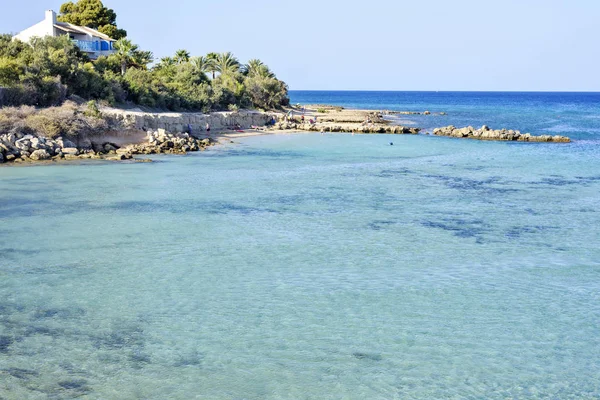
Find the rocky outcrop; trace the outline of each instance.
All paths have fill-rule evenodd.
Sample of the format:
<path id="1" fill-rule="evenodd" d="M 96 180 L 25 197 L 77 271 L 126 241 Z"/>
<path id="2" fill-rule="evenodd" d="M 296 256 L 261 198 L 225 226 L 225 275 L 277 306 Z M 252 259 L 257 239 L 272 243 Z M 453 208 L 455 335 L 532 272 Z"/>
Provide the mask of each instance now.
<path id="1" fill-rule="evenodd" d="M 162 153 L 171 154 L 184 154 L 188 152 L 200 151 L 216 142 L 209 138 L 199 139 L 192 136 L 187 133 L 168 133 L 163 128 L 156 131 L 148 131 L 147 135 L 148 143 L 134 144 L 130 145 L 114 150 L 116 157 L 121 157 L 130 158 L 136 154 L 158 154 Z"/>
<path id="2" fill-rule="evenodd" d="M 198 139 L 186 133 L 169 133 L 162 128 L 155 131 L 147 131 L 146 140 L 142 143 L 120 146 L 114 143 L 102 141 L 102 138 L 76 140 L 84 145 L 76 146 L 74 142 L 68 139 L 61 137 L 50 139 L 31 134 L 25 135 L 18 133 L 0 135 L 0 163 L 9 162 L 54 161 L 62 160 L 89 159 L 123 160 L 130 159 L 137 154 L 157 154 L 161 153 L 174 154 L 182 154 L 192 151 L 199 151 L 215 143 L 210 139 Z"/>
<path id="3" fill-rule="evenodd" d="M 279 122 L 272 127 L 273 130 L 296 130 L 314 132 L 338 132 L 342 133 L 385 134 L 418 134 L 421 129 L 396 125 L 374 124 L 364 125 L 360 124 L 342 124 L 338 125 L 332 124 L 299 124 L 295 123 Z"/>
<path id="4" fill-rule="evenodd" d="M 471 127 L 457 128 L 453 126 L 448 126 L 441 128 L 437 128 L 433 130 L 433 135 L 460 138 L 499 141 L 541 142 L 547 142 L 568 143 L 571 141 L 568 137 L 556 135 L 555 136 L 547 135 L 542 135 L 536 136 L 529 133 L 522 134 L 520 131 L 503 129 L 501 130 L 494 130 L 484 126 L 478 129 Z"/>

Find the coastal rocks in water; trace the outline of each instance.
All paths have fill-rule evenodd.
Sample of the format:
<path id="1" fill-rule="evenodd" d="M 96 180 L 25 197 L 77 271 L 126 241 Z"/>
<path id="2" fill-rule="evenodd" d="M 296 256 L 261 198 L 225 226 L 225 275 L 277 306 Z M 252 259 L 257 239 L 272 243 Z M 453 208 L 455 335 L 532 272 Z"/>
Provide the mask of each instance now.
<path id="1" fill-rule="evenodd" d="M 517 130 L 509 130 L 505 129 L 499 130 L 493 130 L 486 126 L 479 129 L 476 129 L 472 127 L 457 128 L 453 126 L 448 126 L 441 128 L 437 128 L 433 130 L 433 134 L 439 136 L 443 136 L 459 138 L 464 138 L 484 140 L 503 141 L 537 142 L 547 142 L 568 143 L 571 141 L 568 137 L 556 135 L 555 136 L 547 135 L 543 135 L 535 136 L 528 133 L 523 134 Z"/>
<path id="2" fill-rule="evenodd" d="M 71 140 L 61 137 L 52 139 L 30 134 L 25 135 L 12 133 L 0 135 L 0 163 L 11 162 L 24 162 L 50 160 L 54 161 L 65 160 L 91 159 L 124 160 L 130 159 L 136 154 L 156 154 L 160 153 L 181 154 L 191 151 L 200 151 L 214 143 L 210 138 L 198 139 L 187 133 L 169 133 L 163 128 L 153 131 L 149 131 L 147 135 L 148 142 L 120 147 L 116 144 L 109 142 L 101 142 L 95 137 L 90 138 L 86 137 L 78 138 L 77 145 Z"/>
<path id="3" fill-rule="evenodd" d="M 284 122 L 280 122 L 272 128 L 276 130 L 297 130 L 313 132 L 353 133 L 376 134 L 417 134 L 420 132 L 420 128 L 414 128 L 396 125 L 374 124 L 362 125 L 364 124 L 342 124 L 338 125 L 330 124 L 301 124 Z"/>
<path id="4" fill-rule="evenodd" d="M 157 154 L 161 153 L 176 154 L 184 154 L 191 151 L 200 151 L 214 143 L 210 138 L 198 139 L 187 133 L 167 133 L 163 128 L 156 131 L 149 131 L 147 134 L 148 143 L 130 145 L 123 148 L 120 148 L 115 151 L 117 157 L 125 157 L 123 159 L 131 158 L 135 154 Z"/>
<path id="5" fill-rule="evenodd" d="M 65 155 L 69 154 L 70 155 L 77 155 L 79 154 L 79 150 L 77 148 L 73 147 L 66 147 L 62 149 L 61 152 Z"/>

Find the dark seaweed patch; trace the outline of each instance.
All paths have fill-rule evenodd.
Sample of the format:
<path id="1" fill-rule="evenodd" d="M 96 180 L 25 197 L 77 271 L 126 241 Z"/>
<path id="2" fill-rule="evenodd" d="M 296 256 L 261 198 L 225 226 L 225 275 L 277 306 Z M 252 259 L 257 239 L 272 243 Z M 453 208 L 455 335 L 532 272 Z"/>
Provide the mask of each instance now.
<path id="1" fill-rule="evenodd" d="M 14 368 L 3 369 L 2 371 L 14 377 L 15 378 L 23 380 L 28 380 L 31 378 L 40 375 L 35 371 L 26 369 Z"/>
<path id="2" fill-rule="evenodd" d="M 485 233 L 488 229 L 484 221 L 478 219 L 474 220 L 467 220 L 459 218 L 446 218 L 439 221 L 423 221 L 421 224 L 426 227 L 430 228 L 441 229 L 450 232 L 455 236 L 463 238 L 477 238 L 477 243 L 482 243 L 481 235 Z"/>
<path id="3" fill-rule="evenodd" d="M 129 355 L 128 357 L 131 362 L 135 365 L 148 364 L 152 361 L 151 360 L 150 356 L 144 353 L 139 349 L 134 349 Z"/>
<path id="4" fill-rule="evenodd" d="M 424 177 L 438 180 L 445 184 L 448 188 L 464 191 L 478 191 L 488 195 L 497 195 L 509 193 L 518 192 L 518 189 L 502 187 L 496 187 L 499 185 L 508 185 L 509 183 L 504 181 L 499 177 L 492 177 L 480 180 L 435 174 L 425 174 Z"/>
<path id="5" fill-rule="evenodd" d="M 578 185 L 587 186 L 590 184 L 600 181 L 600 176 L 593 176 L 587 177 L 577 176 L 571 179 L 556 175 L 550 175 L 550 176 L 543 178 L 538 181 L 530 182 L 528 183 L 535 185 L 541 185 L 561 187 L 574 185 Z"/>
<path id="6" fill-rule="evenodd" d="M 144 346 L 144 342 L 143 337 L 144 331 L 141 325 L 135 324 L 130 325 L 118 326 L 111 331 L 103 335 L 98 336 L 94 338 L 94 345 L 98 348 L 104 348 L 113 350 L 117 349 L 132 348 L 140 348 Z"/>
<path id="7" fill-rule="evenodd" d="M 37 309 L 32 318 L 37 320 L 42 319 L 52 318 L 65 319 L 79 318 L 86 314 L 84 309 L 78 308 L 48 308 L 44 309 Z"/>
<path id="8" fill-rule="evenodd" d="M 375 175 L 378 177 L 387 178 L 391 178 L 391 177 L 408 175 L 413 173 L 414 172 L 406 168 L 401 168 L 399 169 L 389 169 L 383 170 L 378 174 Z"/>
<path id="9" fill-rule="evenodd" d="M 397 222 L 390 220 L 375 220 L 367 225 L 369 229 L 370 229 L 378 231 L 388 226 L 395 224 Z"/>
<path id="10" fill-rule="evenodd" d="M 351 354 L 353 355 L 352 356 L 360 360 L 380 361 L 384 358 L 379 354 L 360 352 L 355 352 Z"/>
<path id="11" fill-rule="evenodd" d="M 222 202 L 173 202 L 127 201 L 125 202 L 118 202 L 106 207 L 113 210 L 140 213 L 166 212 L 174 214 L 179 214 L 188 213 L 194 211 L 205 212 L 213 214 L 217 214 L 238 213 L 244 215 L 255 213 L 276 213 L 276 210 L 268 208 L 249 207 L 232 203 Z"/>
<path id="12" fill-rule="evenodd" d="M 59 387 L 65 390 L 71 391 L 76 393 L 69 393 L 72 395 L 81 396 L 91 392 L 91 388 L 88 385 L 88 381 L 81 379 L 69 379 L 58 382 Z"/>
<path id="13" fill-rule="evenodd" d="M 4 353 L 4 354 L 8 353 L 10 347 L 14 342 L 14 338 L 10 336 L 5 335 L 1 335 L 0 338 L 0 353 Z"/>
<path id="14" fill-rule="evenodd" d="M 26 328 L 24 332 L 25 336 L 34 336 L 38 335 L 41 336 L 58 337 L 64 334 L 64 331 L 60 329 L 50 328 L 42 326 L 36 325 L 31 325 Z"/>
<path id="15" fill-rule="evenodd" d="M 505 236 L 512 239 L 517 239 L 524 235 L 529 234 L 537 234 L 545 231 L 558 229 L 558 227 L 546 226 L 514 226 L 506 232 Z"/>

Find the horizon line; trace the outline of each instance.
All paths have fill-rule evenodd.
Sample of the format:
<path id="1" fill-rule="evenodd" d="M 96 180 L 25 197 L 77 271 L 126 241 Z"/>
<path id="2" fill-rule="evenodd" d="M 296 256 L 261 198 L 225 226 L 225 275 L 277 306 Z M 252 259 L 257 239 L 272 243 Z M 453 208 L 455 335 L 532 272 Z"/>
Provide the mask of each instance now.
<path id="1" fill-rule="evenodd" d="M 415 92 L 446 93 L 458 92 L 459 93 L 595 93 L 600 94 L 600 90 L 411 90 L 377 89 L 289 89 L 289 92 L 294 91 L 298 92 L 302 91 L 309 92 Z"/>

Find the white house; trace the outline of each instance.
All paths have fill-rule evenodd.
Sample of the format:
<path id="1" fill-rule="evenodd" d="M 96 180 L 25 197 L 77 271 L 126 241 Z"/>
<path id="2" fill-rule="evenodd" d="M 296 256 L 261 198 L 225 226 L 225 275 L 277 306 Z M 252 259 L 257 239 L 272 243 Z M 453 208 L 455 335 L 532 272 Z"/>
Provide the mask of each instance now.
<path id="1" fill-rule="evenodd" d="M 56 14 L 53 10 L 48 10 L 45 14 L 45 19 L 39 23 L 28 28 L 13 37 L 27 43 L 32 37 L 38 37 L 68 35 L 75 44 L 92 59 L 96 59 L 102 55 L 108 55 L 114 52 L 113 46 L 115 41 L 108 36 L 96 30 L 90 28 L 57 21 Z"/>

